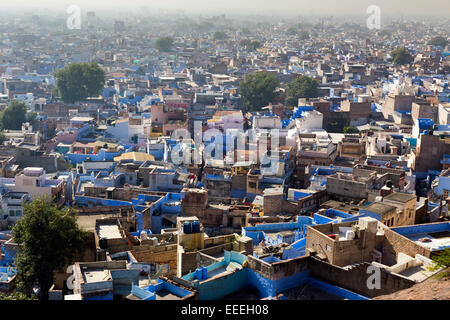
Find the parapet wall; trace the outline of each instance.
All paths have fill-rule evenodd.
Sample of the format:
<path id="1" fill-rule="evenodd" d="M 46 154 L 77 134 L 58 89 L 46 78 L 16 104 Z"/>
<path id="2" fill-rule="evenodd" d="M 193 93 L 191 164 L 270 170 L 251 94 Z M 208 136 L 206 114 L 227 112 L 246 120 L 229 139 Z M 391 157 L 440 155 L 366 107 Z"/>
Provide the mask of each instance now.
<path id="1" fill-rule="evenodd" d="M 384 269 L 379 268 L 380 276 L 380 288 L 371 289 L 368 285 L 373 283 L 369 277 L 373 276 L 374 272 L 367 268 L 372 265 L 369 263 L 362 263 L 346 269 L 336 266 L 330 264 L 309 256 L 305 256 L 287 260 L 271 263 L 266 262 L 252 256 L 248 256 L 248 284 L 254 286 L 259 290 L 261 297 L 273 296 L 282 291 L 301 285 L 307 278 L 312 277 L 343 288 L 367 297 L 374 297 L 391 293 L 411 287 L 415 282 L 399 275 L 390 272 Z"/>
<path id="2" fill-rule="evenodd" d="M 308 267 L 312 276 L 314 277 L 339 286 L 365 296 L 372 297 L 393 293 L 397 291 L 409 288 L 416 283 L 415 282 L 406 278 L 389 272 L 384 269 L 380 269 L 380 288 L 369 289 L 368 285 L 368 279 L 370 284 L 373 284 L 370 278 L 375 273 L 369 269 L 370 263 L 365 263 L 359 264 L 349 269 L 341 268 L 319 260 L 312 257 L 308 257 Z"/>

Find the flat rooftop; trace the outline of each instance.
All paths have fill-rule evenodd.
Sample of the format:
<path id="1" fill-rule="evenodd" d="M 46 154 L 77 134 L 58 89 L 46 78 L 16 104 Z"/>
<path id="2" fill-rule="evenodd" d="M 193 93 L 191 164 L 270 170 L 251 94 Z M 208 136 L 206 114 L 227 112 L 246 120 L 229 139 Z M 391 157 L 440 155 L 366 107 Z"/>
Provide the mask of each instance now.
<path id="1" fill-rule="evenodd" d="M 108 269 L 98 268 L 90 268 L 86 271 L 82 271 L 84 283 L 90 283 L 97 282 L 108 281 L 112 280 L 111 274 Z"/>
<path id="2" fill-rule="evenodd" d="M 361 209 L 368 211 L 377 213 L 382 215 L 387 213 L 395 209 L 396 209 L 396 207 L 383 203 L 379 202 L 375 202 Z"/>
<path id="3" fill-rule="evenodd" d="M 433 251 L 435 250 L 439 250 L 447 248 L 450 248 L 450 231 L 439 233 L 427 233 L 412 235 L 408 236 L 409 239 L 415 242 L 419 245 L 425 248 L 429 249 Z"/>
<path id="4" fill-rule="evenodd" d="M 406 203 L 407 202 L 414 198 L 416 198 L 416 196 L 414 195 L 403 193 L 395 192 L 385 197 L 384 198 L 384 199 L 393 201 Z"/>
<path id="5" fill-rule="evenodd" d="M 178 296 L 165 289 L 162 289 L 155 292 L 156 298 L 156 300 L 178 300 L 182 299 Z"/>
<path id="6" fill-rule="evenodd" d="M 401 275 L 407 278 L 416 282 L 421 282 L 423 281 L 435 273 L 434 271 L 429 271 L 426 266 L 420 265 L 421 266 L 417 266 L 410 268 L 409 268 L 399 273 Z"/>
<path id="7" fill-rule="evenodd" d="M 392 228 L 393 231 L 409 239 L 419 245 L 432 251 L 442 250 L 446 248 L 450 248 L 450 222 L 440 222 L 438 223 L 434 223 L 418 225 L 406 226 Z"/>
<path id="8" fill-rule="evenodd" d="M 115 239 L 122 238 L 119 228 L 116 224 L 103 224 L 98 226 L 98 232 L 99 238 L 111 239 Z"/>

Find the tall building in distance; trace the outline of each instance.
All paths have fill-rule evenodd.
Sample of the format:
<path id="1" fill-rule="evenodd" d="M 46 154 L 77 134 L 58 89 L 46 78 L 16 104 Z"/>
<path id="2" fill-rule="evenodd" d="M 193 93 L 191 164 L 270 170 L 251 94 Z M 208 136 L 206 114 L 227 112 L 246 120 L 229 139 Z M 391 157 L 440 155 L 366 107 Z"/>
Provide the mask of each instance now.
<path id="1" fill-rule="evenodd" d="M 125 22 L 121 20 L 116 20 L 114 23 L 114 32 L 117 33 L 121 33 L 125 31 Z"/>

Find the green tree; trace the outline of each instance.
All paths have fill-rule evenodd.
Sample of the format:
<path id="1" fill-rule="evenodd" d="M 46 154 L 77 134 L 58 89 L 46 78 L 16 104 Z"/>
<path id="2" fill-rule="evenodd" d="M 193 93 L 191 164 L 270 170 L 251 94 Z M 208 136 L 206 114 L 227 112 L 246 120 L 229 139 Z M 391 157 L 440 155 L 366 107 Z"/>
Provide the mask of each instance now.
<path id="1" fill-rule="evenodd" d="M 306 40 L 310 38 L 310 33 L 309 35 L 308 31 L 301 31 L 299 34 L 299 39 L 302 40 Z"/>
<path id="2" fill-rule="evenodd" d="M 243 39 L 245 40 L 241 40 L 240 43 L 241 45 L 246 47 L 249 50 L 253 51 L 261 47 L 261 43 L 259 41 L 255 40 Z"/>
<path id="3" fill-rule="evenodd" d="M 255 40 L 249 43 L 247 47 L 248 47 L 248 49 L 253 51 L 261 47 L 261 43 L 259 41 Z"/>
<path id="4" fill-rule="evenodd" d="M 392 51 L 390 55 L 391 55 L 393 63 L 397 65 L 401 65 L 410 64 L 408 63 L 412 62 L 412 56 L 407 49 L 403 47 L 404 48 L 398 48 Z"/>
<path id="5" fill-rule="evenodd" d="M 292 36 L 297 34 L 297 29 L 296 29 L 292 27 L 291 27 L 287 30 L 287 34 Z"/>
<path id="6" fill-rule="evenodd" d="M 7 139 L 7 138 L 3 132 L 0 132 L 0 145 L 4 145 L 3 144 Z"/>
<path id="7" fill-rule="evenodd" d="M 29 122 L 32 126 L 36 120 L 38 114 L 36 112 L 32 111 L 27 114 L 27 122 Z"/>
<path id="8" fill-rule="evenodd" d="M 204 21 L 199 24 L 197 29 L 200 31 L 208 32 L 209 31 L 215 27 L 214 24 L 208 21 Z"/>
<path id="9" fill-rule="evenodd" d="M 228 38 L 227 34 L 226 33 L 221 31 L 218 31 L 214 33 L 214 39 L 217 40 L 222 40 Z"/>
<path id="10" fill-rule="evenodd" d="M 0 293 L 0 300 L 36 300 L 36 297 L 34 296 L 28 297 L 24 294 L 20 292 L 16 291 L 13 293 L 6 294 L 4 293 Z"/>
<path id="11" fill-rule="evenodd" d="M 288 86 L 286 90 L 286 97 L 285 104 L 288 106 L 297 106 L 299 98 L 314 98 L 318 96 L 318 92 L 317 88 L 319 83 L 314 79 L 308 76 L 302 75 L 293 80 Z"/>
<path id="12" fill-rule="evenodd" d="M 27 108 L 24 102 L 22 102 L 17 100 L 13 100 L 9 103 L 8 107 L 3 110 L 0 114 L 0 124 L 2 129 L 18 130 L 21 129 L 22 123 L 27 122 Z"/>
<path id="13" fill-rule="evenodd" d="M 446 270 L 442 272 L 441 276 L 446 277 L 450 276 L 450 271 L 446 268 L 450 268 L 450 248 L 447 248 L 434 255 L 433 255 L 432 259 L 435 264 L 434 268 L 430 268 L 434 271 L 435 271 L 441 268 L 446 269 Z"/>
<path id="14" fill-rule="evenodd" d="M 443 48 L 447 47 L 448 41 L 445 37 L 439 36 L 437 36 L 430 40 L 428 44 L 434 46 L 439 46 Z"/>
<path id="15" fill-rule="evenodd" d="M 326 131 L 332 133 L 343 133 L 344 128 L 351 125 L 349 119 L 342 116 L 334 119 L 334 121 L 330 121 L 325 124 L 326 123 L 324 123 Z"/>
<path id="16" fill-rule="evenodd" d="M 67 103 L 73 103 L 90 97 L 99 95 L 99 94 L 105 83 L 105 72 L 101 69 L 97 63 L 73 63 L 56 72 L 56 92 L 63 101 Z"/>
<path id="17" fill-rule="evenodd" d="M 12 229 L 12 240 L 20 246 L 15 260 L 15 264 L 18 270 L 17 276 L 18 288 L 30 298 L 33 286 L 37 284 L 40 289 L 39 300 L 48 300 L 48 292 L 52 284 L 54 271 L 59 271 L 64 267 L 72 263 L 75 259 L 80 257 L 85 244 L 86 232 L 79 229 L 75 214 L 71 209 L 65 210 L 59 210 L 52 202 L 48 197 L 38 198 L 24 205 L 24 213 L 22 217 Z"/>
<path id="18" fill-rule="evenodd" d="M 244 80 L 239 83 L 239 88 L 240 92 L 244 99 L 245 103 L 245 107 L 247 111 L 254 111 L 259 110 L 263 107 L 267 105 L 275 99 L 276 95 L 275 90 L 280 84 L 278 78 L 274 74 L 267 72 L 256 72 L 258 73 L 249 74 Z"/>
<path id="19" fill-rule="evenodd" d="M 378 32 L 378 36 L 382 37 L 389 36 L 390 36 L 390 33 L 389 32 L 385 30 L 382 30 Z"/>
<path id="20" fill-rule="evenodd" d="M 242 34 L 245 35 L 250 35 L 252 32 L 246 27 L 244 27 L 241 31 Z"/>
<path id="21" fill-rule="evenodd" d="M 343 132 L 346 133 L 350 134 L 357 133 L 359 132 L 357 128 L 350 126 L 345 127 L 343 128 Z"/>
<path id="22" fill-rule="evenodd" d="M 156 48 L 161 52 L 167 52 L 171 50 L 173 46 L 174 40 L 170 37 L 162 37 L 156 40 Z"/>

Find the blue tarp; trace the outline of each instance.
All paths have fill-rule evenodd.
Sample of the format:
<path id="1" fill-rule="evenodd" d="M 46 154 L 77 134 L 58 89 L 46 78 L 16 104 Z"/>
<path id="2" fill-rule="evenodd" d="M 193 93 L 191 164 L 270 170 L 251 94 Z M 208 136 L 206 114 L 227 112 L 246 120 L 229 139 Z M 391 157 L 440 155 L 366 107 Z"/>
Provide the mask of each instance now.
<path id="1" fill-rule="evenodd" d="M 419 129 L 423 130 L 424 129 L 429 129 L 433 127 L 434 123 L 435 122 L 431 119 L 427 119 L 421 118 L 422 119 L 418 119 Z"/>

